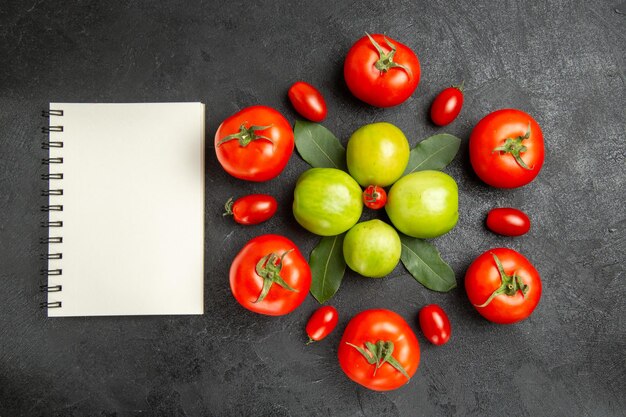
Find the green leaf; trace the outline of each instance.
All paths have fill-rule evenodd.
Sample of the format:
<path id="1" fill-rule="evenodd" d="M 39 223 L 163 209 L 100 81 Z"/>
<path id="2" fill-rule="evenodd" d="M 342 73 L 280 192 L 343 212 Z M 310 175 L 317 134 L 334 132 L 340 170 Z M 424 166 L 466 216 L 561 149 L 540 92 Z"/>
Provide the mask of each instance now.
<path id="1" fill-rule="evenodd" d="M 408 164 L 403 176 L 414 172 L 424 170 L 442 170 L 453 160 L 459 149 L 461 141 L 458 137 L 446 133 L 442 133 L 430 137 L 420 142 L 411 150 Z"/>
<path id="2" fill-rule="evenodd" d="M 310 292 L 318 301 L 321 304 L 332 298 L 337 291 L 343 278 L 346 266 L 343 255 L 343 244 L 345 233 L 340 235 L 328 237 L 323 237 L 311 253 L 309 262 L 312 274 L 312 282 Z"/>
<path id="3" fill-rule="evenodd" d="M 302 158 L 313 167 L 328 168 L 334 168 L 347 171 L 346 158 L 346 150 L 334 134 L 320 124 L 306 121 L 296 121 L 294 129 L 295 143 L 297 149 Z"/>
<path id="4" fill-rule="evenodd" d="M 420 239 L 410 237 L 400 234 L 402 246 L 401 257 L 402 262 L 410 274 L 419 282 L 427 288 L 434 291 L 443 292 L 447 292 L 456 287 L 456 281 L 454 273 L 449 265 L 443 261 L 437 249 L 432 245 Z"/>

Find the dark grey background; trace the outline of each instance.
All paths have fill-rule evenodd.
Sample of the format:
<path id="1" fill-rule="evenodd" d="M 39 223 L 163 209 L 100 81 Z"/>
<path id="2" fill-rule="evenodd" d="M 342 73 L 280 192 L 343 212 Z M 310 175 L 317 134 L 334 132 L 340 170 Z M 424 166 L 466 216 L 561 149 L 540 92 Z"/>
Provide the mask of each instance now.
<path id="1" fill-rule="evenodd" d="M 530 2 L 401 1 L 289 2 L 77 2 L 63 5 L 37 0 L 0 4 L 0 416 L 481 416 L 623 416 L 626 412 L 626 327 L 624 317 L 626 102 L 625 75 L 626 5 L 617 0 Z M 286 97 L 287 87 L 300 78 L 318 86 L 328 100 L 329 116 L 324 123 L 345 143 L 351 132 L 365 123 L 388 120 L 401 128 L 413 143 L 443 130 L 463 138 L 462 151 L 447 169 L 460 186 L 460 221 L 454 231 L 433 241 L 455 270 L 460 287 L 447 294 L 430 293 L 399 267 L 384 280 L 363 279 L 350 272 L 332 303 L 341 313 L 339 328 L 324 342 L 305 347 L 304 323 L 318 304 L 311 296 L 291 315 L 275 319 L 256 315 L 241 308 L 231 296 L 228 284 L 229 261 L 250 237 L 273 231 L 290 237 L 308 254 L 318 239 L 298 226 L 289 211 L 294 182 L 308 166 L 295 154 L 280 177 L 260 185 L 230 178 L 217 163 L 211 144 L 216 127 L 225 117 L 250 104 L 272 105 L 293 121 L 297 118 Z M 44 121 L 38 114 L 51 101 L 111 102 L 200 101 L 207 103 L 205 315 L 197 317 L 47 318 L 39 308 L 40 230 L 40 126 Z M 394 392 L 378 393 L 361 388 L 346 378 L 336 363 L 337 344 L 348 319 L 359 311 L 377 306 L 398 311 L 415 328 L 423 348 L 420 369 L 408 385 Z M 472 127 L 487 113 L 503 107 L 516 107 L 531 113 L 542 126 L 548 151 L 545 166 L 536 181 L 512 192 L 490 188 L 479 181 L 468 163 L 467 141 Z M 545 291 L 533 317 L 514 326 L 489 324 L 474 311 L 463 292 L 464 270 L 477 255 L 497 245 L 515 248 L 532 260 L 541 274 Z M 384 32 L 417 51 L 424 75 L 413 97 L 398 108 L 374 109 L 351 97 L 342 78 L 342 61 L 350 45 L 365 32 Z M 276 217 L 262 226 L 243 228 L 220 216 L 225 199 L 253 192 L 274 194 L 282 205 Z M 482 226 L 487 210 L 497 206 L 516 206 L 528 212 L 534 224 L 530 234 L 516 239 L 494 236 Z M 438 90 L 465 79 L 466 102 L 459 118 L 446 129 L 436 129 L 427 118 L 428 107 Z M 432 347 L 419 332 L 415 316 L 420 307 L 432 302 L 441 304 L 451 317 L 454 335 L 448 346 Z"/>

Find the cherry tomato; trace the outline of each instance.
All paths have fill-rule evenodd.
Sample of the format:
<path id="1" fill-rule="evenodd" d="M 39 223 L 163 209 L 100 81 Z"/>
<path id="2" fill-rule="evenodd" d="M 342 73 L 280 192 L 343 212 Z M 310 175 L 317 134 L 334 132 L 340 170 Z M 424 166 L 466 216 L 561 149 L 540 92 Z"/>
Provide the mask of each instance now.
<path id="1" fill-rule="evenodd" d="M 322 95 L 315 87 L 308 83 L 302 81 L 298 81 L 292 85 L 288 91 L 288 96 L 292 104 L 298 113 L 305 118 L 314 122 L 320 122 L 325 119 L 327 112 L 327 108 L 326 103 Z"/>
<path id="2" fill-rule="evenodd" d="M 311 285 L 311 272 L 307 262 L 293 242 L 283 236 L 268 234 L 251 239 L 236 256 L 232 263 L 230 270 L 230 287 L 235 298 L 241 305 L 249 310 L 262 314 L 276 316 L 288 314 L 299 306 L 306 297 Z"/>
<path id="3" fill-rule="evenodd" d="M 370 389 L 378 391 L 386 391 L 398 388 L 406 384 L 415 373 L 418 367 L 420 359 L 420 349 L 416 336 L 404 319 L 396 313 L 385 309 L 365 310 L 353 317 L 346 327 L 338 349 L 339 362 L 342 369 L 350 379 Z"/>
<path id="4" fill-rule="evenodd" d="M 463 83 L 460 85 L 447 88 L 439 93 L 431 105 L 430 113 L 433 123 L 439 126 L 444 126 L 450 124 L 459 114 L 463 105 Z"/>
<path id="5" fill-rule="evenodd" d="M 231 197 L 225 205 L 225 211 L 224 216 L 233 215 L 235 222 L 244 225 L 253 225 L 261 223 L 271 218 L 275 213 L 277 209 L 277 202 L 272 196 L 263 194 L 253 194 L 240 198 L 233 202 Z"/>
<path id="6" fill-rule="evenodd" d="M 446 313 L 441 307 L 435 304 L 431 304 L 423 307 L 419 312 L 419 321 L 420 327 L 426 338 L 428 340 L 435 345 L 443 345 L 449 341 L 451 334 L 451 329 L 450 322 Z"/>
<path id="7" fill-rule="evenodd" d="M 323 306 L 316 310 L 310 318 L 306 326 L 306 332 L 309 338 L 307 344 L 324 339 L 326 337 L 334 330 L 338 322 L 338 311 L 333 306 Z"/>
<path id="8" fill-rule="evenodd" d="M 369 185 L 363 193 L 363 201 L 365 205 L 369 208 L 376 210 L 380 209 L 385 206 L 387 199 L 387 195 L 385 190 L 381 187 L 373 185 Z"/>
<path id="9" fill-rule="evenodd" d="M 485 252 L 475 259 L 466 272 L 465 281 L 465 288 L 469 299 L 479 313 L 488 320 L 500 324 L 511 324 L 527 318 L 533 311 L 539 302 L 542 290 L 542 286 L 539 274 L 530 262 L 521 254 L 511 249 L 505 248 L 496 248 Z"/>
<path id="10" fill-rule="evenodd" d="M 476 173 L 485 183 L 498 188 L 514 188 L 522 186 L 532 181 L 540 171 L 544 160 L 544 142 L 541 129 L 537 122 L 527 113 L 514 109 L 502 109 L 489 114 L 481 120 L 474 128 L 471 134 L 469 143 L 471 164 Z"/>
<path id="11" fill-rule="evenodd" d="M 526 214 L 520 210 L 513 208 L 495 208 L 488 213 L 486 223 L 488 228 L 495 233 L 506 236 L 520 236 L 526 234 L 530 229 L 530 220 Z"/>
<path id="12" fill-rule="evenodd" d="M 265 181 L 276 177 L 285 167 L 294 149 L 294 136 L 290 123 L 277 111 L 267 106 L 252 106 L 244 109 L 224 120 L 217 130 L 215 137 L 215 149 L 218 160 L 224 169 L 231 175 L 240 179 L 252 181 Z"/>
<path id="13" fill-rule="evenodd" d="M 382 34 L 365 35 L 353 45 L 347 54 L 344 65 L 344 77 L 348 87 L 354 96 L 371 105 L 379 107 L 389 107 L 397 105 L 408 99 L 416 89 L 420 79 L 420 63 L 414 52 L 408 47 Z"/>

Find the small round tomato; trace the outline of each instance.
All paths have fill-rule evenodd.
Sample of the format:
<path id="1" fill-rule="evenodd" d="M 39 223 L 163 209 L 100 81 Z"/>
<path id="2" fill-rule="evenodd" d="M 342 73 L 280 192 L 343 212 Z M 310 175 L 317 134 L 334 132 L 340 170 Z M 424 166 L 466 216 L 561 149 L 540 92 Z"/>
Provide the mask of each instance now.
<path id="1" fill-rule="evenodd" d="M 392 223 L 400 232 L 413 237 L 426 239 L 436 237 L 448 232 L 456 225 L 458 218 L 458 188 L 454 179 L 443 172 L 430 170 L 413 172 L 403 177 L 394 184 L 389 191 L 387 203 L 385 209 Z"/>
<path id="2" fill-rule="evenodd" d="M 358 223 L 348 231 L 344 239 L 343 246 L 343 251 L 345 262 L 351 269 L 365 277 L 376 278 L 380 278 L 390 274 L 399 262 L 402 248 L 400 239 L 395 229 L 377 218 L 369 221 Z"/>
<path id="3" fill-rule="evenodd" d="M 230 286 L 235 299 L 246 309 L 262 314 L 276 316 L 288 314 L 299 306 L 306 297 L 311 285 L 311 273 L 309 265 L 295 244 L 283 236 L 268 234 L 251 239 L 236 256 L 231 265 L 230 272 Z"/>
<path id="4" fill-rule="evenodd" d="M 513 208 L 495 208 L 490 211 L 487 216 L 486 223 L 487 227 L 493 232 L 505 236 L 520 236 L 526 234 L 530 229 L 531 224 L 530 220 L 526 214 L 520 210 Z"/>
<path id="5" fill-rule="evenodd" d="M 466 272 L 465 281 L 465 287 L 469 300 L 480 314 L 488 320 L 500 324 L 511 324 L 527 318 L 533 311 L 539 302 L 542 290 L 542 286 L 539 274 L 527 258 L 515 251 L 507 248 L 496 248 L 485 252 L 475 259 Z"/>
<path id="6" fill-rule="evenodd" d="M 346 231 L 356 224 L 362 214 L 363 204 L 361 198 L 361 189 L 356 181 L 345 172 L 334 168 L 313 168 L 304 172 L 297 181 L 294 193 L 293 214 L 298 223 L 311 232 L 323 236 L 332 236 L 340 234 Z"/>
<path id="7" fill-rule="evenodd" d="M 407 138 L 400 129 L 390 123 L 380 122 L 363 126 L 355 131 L 348 141 L 346 151 L 346 158 L 348 170 L 351 176 L 363 187 L 373 184 L 384 187 L 392 184 L 401 177 L 408 163 L 410 154 L 410 148 Z"/>
<path id="8" fill-rule="evenodd" d="M 338 311 L 332 306 L 323 306 L 315 311 L 308 321 L 305 329 L 309 339 L 308 344 L 321 340 L 328 336 L 335 328 L 338 322 Z"/>
<path id="9" fill-rule="evenodd" d="M 463 105 L 463 83 L 458 86 L 453 86 L 445 89 L 438 94 L 431 106 L 430 113 L 433 123 L 439 126 L 444 126 L 450 124 L 459 114 Z"/>
<path id="10" fill-rule="evenodd" d="M 326 103 L 322 95 L 315 87 L 308 83 L 302 81 L 298 81 L 292 85 L 288 91 L 288 97 L 294 107 L 299 114 L 305 118 L 314 122 L 321 122 L 327 116 L 327 108 Z"/>
<path id="11" fill-rule="evenodd" d="M 340 365 L 345 374 L 354 381 L 370 389 L 378 391 L 386 391 L 398 388 L 406 384 L 415 373 L 418 367 L 420 359 L 420 350 L 418 340 L 408 324 L 402 317 L 393 311 L 382 309 L 365 310 L 353 317 L 346 327 L 338 349 L 338 356 Z"/>
<path id="12" fill-rule="evenodd" d="M 485 183 L 498 188 L 514 188 L 522 186 L 530 182 L 538 175 L 544 160 L 544 142 L 541 129 L 537 122 L 529 115 L 522 111 L 514 109 L 503 109 L 491 113 L 478 122 L 471 133 L 469 145 L 471 165 L 476 173 Z"/>
<path id="13" fill-rule="evenodd" d="M 244 109 L 224 120 L 217 130 L 215 136 L 215 151 L 218 159 L 223 168 L 231 175 L 240 179 L 259 182 L 274 178 L 284 169 L 294 149 L 294 135 L 290 124 L 278 111 L 266 106 L 252 106 Z"/>
<path id="14" fill-rule="evenodd" d="M 418 313 L 420 327 L 426 338 L 428 340 L 435 345 L 443 345 L 449 341 L 451 334 L 451 328 L 449 318 L 443 309 L 439 306 L 435 304 L 430 304 L 422 308 Z"/>
<path id="15" fill-rule="evenodd" d="M 369 209 L 377 210 L 385 206 L 387 199 L 387 195 L 385 190 L 381 187 L 374 185 L 370 185 L 363 191 L 363 201 L 366 207 L 371 208 Z"/>
<path id="16" fill-rule="evenodd" d="M 277 209 L 277 202 L 272 196 L 263 194 L 253 194 L 237 199 L 234 203 L 232 197 L 226 203 L 224 216 L 233 215 L 235 222 L 244 225 L 253 225 L 261 223 L 271 218 L 275 213 Z"/>
<path id="17" fill-rule="evenodd" d="M 344 65 L 344 77 L 348 87 L 354 96 L 371 105 L 379 107 L 389 107 L 397 105 L 408 99 L 416 89 L 420 79 L 420 63 L 414 52 L 408 47 L 382 34 L 365 35 L 353 45 L 347 54 Z"/>

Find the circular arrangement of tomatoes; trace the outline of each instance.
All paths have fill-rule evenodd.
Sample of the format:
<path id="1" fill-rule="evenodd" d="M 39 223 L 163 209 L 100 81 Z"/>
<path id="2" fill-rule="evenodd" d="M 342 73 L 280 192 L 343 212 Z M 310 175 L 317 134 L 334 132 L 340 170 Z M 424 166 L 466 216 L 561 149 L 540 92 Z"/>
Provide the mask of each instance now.
<path id="1" fill-rule="evenodd" d="M 439 306 L 435 304 L 431 304 L 423 307 L 418 313 L 420 327 L 425 336 L 428 341 L 435 345 L 443 345 L 449 341 L 451 334 L 451 327 L 449 319 L 444 310 Z"/>
<path id="2" fill-rule="evenodd" d="M 481 180 L 492 186 L 500 188 L 516 188 L 527 184 L 535 178 L 541 169 L 544 159 L 544 143 L 543 136 L 540 126 L 531 116 L 524 112 L 516 109 L 502 109 L 491 113 L 479 121 L 472 131 L 469 142 L 470 160 L 472 167 Z"/>
<path id="3" fill-rule="evenodd" d="M 370 185 L 366 187 L 363 193 L 363 202 L 365 206 L 371 209 L 376 210 L 380 209 L 384 207 L 387 201 L 387 194 L 384 188 L 380 187 L 376 185 Z"/>
<path id="4" fill-rule="evenodd" d="M 306 260 L 292 241 L 280 235 L 267 234 L 251 239 L 236 256 L 231 265 L 230 272 L 230 286 L 234 297 L 245 308 L 257 313 L 274 316 L 285 315 L 297 308 L 305 300 L 311 285 L 311 270 Z"/>
<path id="5" fill-rule="evenodd" d="M 420 359 L 420 348 L 416 336 L 406 321 L 399 315 L 393 311 L 382 309 L 364 310 L 352 318 L 346 327 L 339 345 L 338 352 L 339 364 L 346 375 L 354 381 L 370 389 L 378 391 L 386 391 L 396 389 L 408 383 L 417 370 Z"/>
<path id="6" fill-rule="evenodd" d="M 271 218 L 275 213 L 277 209 L 277 202 L 272 196 L 263 194 L 252 194 L 238 199 L 233 202 L 233 198 L 229 199 L 225 205 L 225 212 L 223 216 L 232 215 L 236 223 L 244 225 L 253 225 L 261 223 Z"/>
<path id="7" fill-rule="evenodd" d="M 324 120 L 327 114 L 327 108 L 326 103 L 322 95 L 315 87 L 308 83 L 302 81 L 298 81 L 291 86 L 288 91 L 288 96 L 290 101 L 298 113 L 305 118 L 314 122 L 320 122 Z"/>
<path id="8" fill-rule="evenodd" d="M 353 45 L 347 54 L 344 64 L 344 78 L 349 89 L 355 97 L 371 105 L 378 107 L 389 107 L 399 105 L 405 101 L 413 94 L 420 80 L 420 63 L 414 52 L 408 47 L 382 34 L 365 35 Z"/>
<path id="9" fill-rule="evenodd" d="M 245 108 L 223 121 L 218 128 L 215 135 L 215 151 L 218 159 L 224 170 L 234 177 L 245 180 L 258 182 L 272 179 L 282 172 L 289 160 L 294 148 L 294 135 L 290 123 L 277 111 L 271 107 L 257 105 Z"/>
<path id="10" fill-rule="evenodd" d="M 464 99 L 463 94 L 463 83 L 459 86 L 454 86 L 445 89 L 439 93 L 431 105 L 430 114 L 432 122 L 439 126 L 444 126 L 450 124 L 459 114 L 462 108 Z"/>
<path id="11" fill-rule="evenodd" d="M 314 312 L 307 323 L 305 330 L 309 338 L 307 344 L 324 339 L 334 330 L 338 322 L 338 312 L 336 308 L 332 306 L 322 306 Z"/>
<path id="12" fill-rule="evenodd" d="M 511 324 L 529 317 L 538 304 L 541 296 L 542 286 L 539 274 L 529 260 L 514 250 L 506 248 L 496 248 L 487 251 L 475 259 L 468 269 L 465 276 L 465 287 L 469 300 L 479 313 L 489 321 L 501 324 Z"/>
<path id="13" fill-rule="evenodd" d="M 495 208 L 490 211 L 487 216 L 486 223 L 487 227 L 493 232 L 505 236 L 520 236 L 526 234 L 530 229 L 531 224 L 530 220 L 526 214 L 520 210 L 513 208 Z"/>

